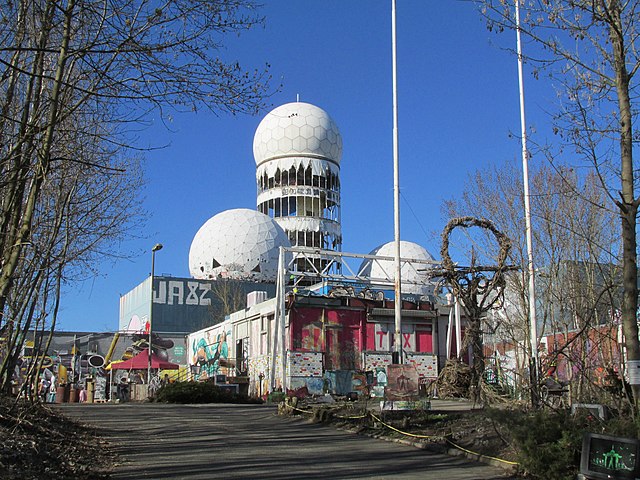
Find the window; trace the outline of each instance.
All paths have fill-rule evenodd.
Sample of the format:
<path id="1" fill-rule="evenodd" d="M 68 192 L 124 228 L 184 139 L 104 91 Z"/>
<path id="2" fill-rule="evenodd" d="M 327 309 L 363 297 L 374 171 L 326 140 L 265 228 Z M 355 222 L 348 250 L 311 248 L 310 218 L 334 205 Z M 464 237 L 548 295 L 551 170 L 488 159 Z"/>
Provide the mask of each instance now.
<path id="1" fill-rule="evenodd" d="M 304 185 L 309 186 L 313 185 L 312 184 L 312 170 L 310 166 L 309 165 L 305 171 Z"/>

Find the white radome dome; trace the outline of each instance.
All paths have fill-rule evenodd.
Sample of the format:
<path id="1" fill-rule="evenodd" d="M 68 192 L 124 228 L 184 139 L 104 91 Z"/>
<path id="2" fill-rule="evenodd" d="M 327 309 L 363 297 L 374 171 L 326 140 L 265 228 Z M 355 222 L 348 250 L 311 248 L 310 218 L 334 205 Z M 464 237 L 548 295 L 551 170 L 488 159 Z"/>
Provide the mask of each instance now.
<path id="1" fill-rule="evenodd" d="M 290 247 L 290 243 L 285 231 L 270 217 L 254 210 L 244 209 L 232 209 L 220 213 L 209 219 L 197 232 L 192 242 L 189 254 L 189 267 L 192 277 L 202 279 L 226 278 L 239 280 L 276 281 L 280 246 Z"/>
<path id="2" fill-rule="evenodd" d="M 279 106 L 266 115 L 257 128 L 255 133 L 253 147 L 254 156 L 257 166 L 269 159 L 287 156 L 309 156 L 327 159 L 339 164 L 342 156 L 342 138 L 336 124 L 326 112 L 320 108 L 310 104 L 301 102 L 295 102 Z"/>
<path id="3" fill-rule="evenodd" d="M 434 285 L 429 280 L 428 274 L 422 270 L 429 268 L 424 264 L 421 263 L 417 264 L 403 264 L 401 269 L 402 289 L 403 293 L 422 295 L 432 295 L 434 290 Z M 370 263 L 366 259 L 361 268 L 363 274 L 374 279 L 389 277 L 394 280 L 395 278 L 395 260 L 382 260 Z M 413 242 L 404 241 L 400 241 L 400 257 L 406 259 L 412 259 L 433 262 L 435 261 L 434 257 L 423 247 Z M 370 255 L 389 257 L 395 257 L 395 242 L 389 242 L 378 247 L 371 251 Z"/>

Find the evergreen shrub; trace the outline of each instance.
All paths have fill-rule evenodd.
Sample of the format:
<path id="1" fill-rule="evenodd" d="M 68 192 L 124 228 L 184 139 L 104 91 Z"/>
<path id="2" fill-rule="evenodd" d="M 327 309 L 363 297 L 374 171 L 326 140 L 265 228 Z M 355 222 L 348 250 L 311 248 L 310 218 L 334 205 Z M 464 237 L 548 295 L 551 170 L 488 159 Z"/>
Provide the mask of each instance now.
<path id="1" fill-rule="evenodd" d="M 513 441 L 518 452 L 518 461 L 522 469 L 532 477 L 547 480 L 574 480 L 577 474 L 579 466 L 583 432 L 589 429 L 584 416 L 572 416 L 569 412 L 563 411 L 541 410 L 528 412 L 516 411 L 510 411 L 506 415 L 504 410 L 494 410 L 489 412 L 491 417 L 500 428 L 498 429 Z"/>
<path id="2" fill-rule="evenodd" d="M 637 438 L 640 431 L 639 421 L 628 411 L 610 411 L 610 416 L 604 421 L 584 410 L 579 410 L 574 415 L 568 410 L 553 410 L 545 409 L 530 411 L 495 409 L 486 409 L 487 414 L 493 421 L 501 436 L 513 443 L 518 454 L 518 461 L 522 469 L 531 477 L 546 480 L 574 480 L 579 469 L 583 435 L 585 432 L 598 433 L 631 438 Z"/>
<path id="3" fill-rule="evenodd" d="M 161 387 L 157 392 L 154 401 L 164 403 L 191 404 L 220 403 L 237 403 L 246 404 L 251 403 L 258 404 L 263 402 L 259 399 L 251 398 L 245 395 L 237 394 L 226 389 L 221 388 L 210 382 L 201 382 L 190 381 L 171 383 Z"/>

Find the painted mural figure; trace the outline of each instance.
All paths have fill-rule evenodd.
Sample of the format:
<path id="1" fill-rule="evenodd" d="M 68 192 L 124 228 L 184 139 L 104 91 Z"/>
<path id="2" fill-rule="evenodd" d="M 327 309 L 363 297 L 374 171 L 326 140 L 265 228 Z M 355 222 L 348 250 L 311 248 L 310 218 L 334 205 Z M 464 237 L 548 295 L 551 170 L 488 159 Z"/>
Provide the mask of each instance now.
<path id="1" fill-rule="evenodd" d="M 217 335 L 216 343 L 209 345 L 205 338 L 201 338 L 196 342 L 195 340 L 192 345 L 193 355 L 193 364 L 200 367 L 199 372 L 196 376 L 196 379 L 201 379 L 212 378 L 217 374 L 221 364 L 221 360 L 227 360 L 229 352 L 227 341 L 227 333 L 224 331 Z"/>
<path id="2" fill-rule="evenodd" d="M 409 391 L 408 384 L 408 377 L 402 374 L 397 377 L 397 387 L 399 391 L 405 393 Z"/>

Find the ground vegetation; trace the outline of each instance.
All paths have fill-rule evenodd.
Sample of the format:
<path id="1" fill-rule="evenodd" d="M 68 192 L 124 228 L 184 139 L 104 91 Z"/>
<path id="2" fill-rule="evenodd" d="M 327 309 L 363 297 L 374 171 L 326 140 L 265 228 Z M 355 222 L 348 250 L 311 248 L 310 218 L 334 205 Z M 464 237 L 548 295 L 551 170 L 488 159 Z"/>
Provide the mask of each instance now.
<path id="1" fill-rule="evenodd" d="M 414 445 L 423 448 L 465 456 L 502 467 L 510 478 L 546 480 L 570 480 L 575 479 L 579 469 L 583 432 L 597 432 L 634 438 L 638 431 L 638 426 L 626 412 L 609 411 L 610 417 L 605 421 L 587 411 L 580 411 L 574 414 L 568 409 L 545 408 L 533 410 L 523 402 L 505 402 L 492 406 L 469 408 L 469 403 L 461 401 L 458 409 L 449 405 L 446 410 L 431 410 L 404 412 L 379 412 L 379 400 L 361 399 L 354 402 L 345 398 L 330 402 L 290 398 L 280 408 L 281 414 L 305 416 L 309 421 L 329 424 L 361 434 Z"/>
<path id="2" fill-rule="evenodd" d="M 109 472 L 115 458 L 110 451 L 108 442 L 100 437 L 99 431 L 79 424 L 63 416 L 44 405 L 37 402 L 21 401 L 6 397 L 0 397 L 0 478 L 8 480 L 105 480 L 109 478 Z"/>

